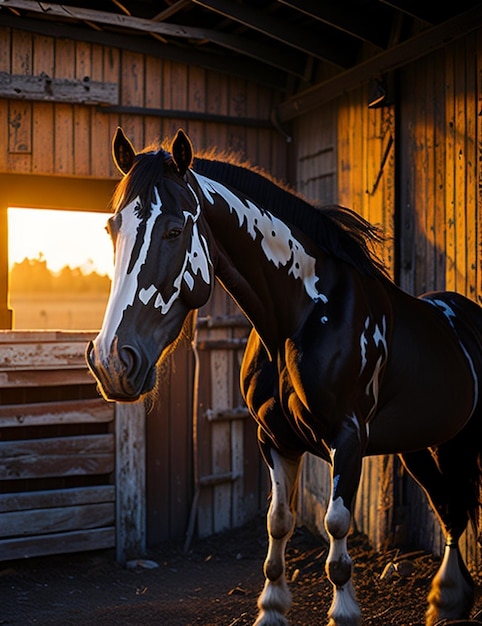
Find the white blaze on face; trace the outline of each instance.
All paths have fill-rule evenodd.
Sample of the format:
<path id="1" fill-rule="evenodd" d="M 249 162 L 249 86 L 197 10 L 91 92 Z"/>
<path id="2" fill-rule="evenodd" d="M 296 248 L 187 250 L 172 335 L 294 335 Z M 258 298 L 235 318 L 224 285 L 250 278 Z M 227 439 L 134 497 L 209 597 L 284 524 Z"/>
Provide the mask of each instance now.
<path id="1" fill-rule="evenodd" d="M 288 273 L 303 282 L 306 293 L 315 301 L 327 302 L 328 298 L 317 290 L 316 285 L 318 278 L 315 267 L 316 259 L 307 253 L 286 224 L 271 214 L 262 211 L 247 199 L 245 203 L 222 184 L 192 172 L 196 179 L 205 197 L 210 203 L 214 205 L 214 195 L 220 195 L 228 205 L 231 212 L 237 216 L 240 227 L 244 227 L 254 241 L 259 235 L 261 239 L 261 248 L 266 258 L 278 268 L 287 266 L 290 262 Z"/>
<path id="2" fill-rule="evenodd" d="M 155 194 L 156 200 L 152 204 L 151 215 L 147 221 L 144 239 L 137 259 L 130 273 L 127 272 L 136 242 L 139 226 L 142 220 L 135 210 L 139 202 L 138 197 L 121 211 L 122 219 L 121 225 L 116 238 L 116 245 L 114 275 L 107 307 L 101 331 L 96 342 L 101 358 L 105 358 L 109 351 L 116 331 L 128 306 L 133 304 L 138 286 L 138 274 L 142 265 L 145 261 L 150 247 L 153 227 L 157 218 L 162 212 L 162 203 L 156 187 Z"/>

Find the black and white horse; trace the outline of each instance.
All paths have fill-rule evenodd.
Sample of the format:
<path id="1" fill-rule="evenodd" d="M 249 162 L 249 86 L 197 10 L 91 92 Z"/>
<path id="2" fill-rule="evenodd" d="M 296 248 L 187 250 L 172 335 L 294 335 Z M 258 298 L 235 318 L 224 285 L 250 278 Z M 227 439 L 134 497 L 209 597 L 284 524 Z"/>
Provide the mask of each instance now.
<path id="1" fill-rule="evenodd" d="M 113 144 L 114 160 L 124 175 L 114 198 L 114 213 L 107 224 L 115 247 L 115 275 L 102 329 L 87 351 L 87 360 L 106 399 L 132 401 L 149 392 L 155 382 L 155 368 L 175 343 L 190 312 L 206 303 L 216 278 L 242 309 L 253 325 L 243 362 L 240 383 L 247 406 L 258 424 L 259 443 L 271 475 L 272 497 L 268 515 L 269 549 L 265 564 L 266 583 L 259 600 L 258 626 L 284 625 L 291 599 L 285 578 L 284 550 L 295 523 L 294 498 L 302 456 L 307 450 L 332 464 L 332 491 L 324 522 L 331 542 L 325 570 L 333 586 L 333 600 L 329 613 L 330 626 L 358 626 L 362 621 L 351 580 L 352 565 L 346 544 L 364 455 L 398 453 L 405 467 L 423 488 L 442 526 L 446 541 L 445 556 L 430 591 L 426 625 L 431 626 L 443 619 L 468 617 L 473 603 L 473 584 L 457 545 L 469 520 L 477 523 L 482 442 L 482 406 L 478 392 L 482 374 L 482 309 L 472 301 L 454 293 L 436 292 L 415 299 L 395 286 L 370 251 L 377 230 L 352 211 L 339 207 L 317 209 L 253 171 L 220 161 L 193 159 L 191 143 L 181 130 L 174 139 L 171 153 L 158 149 L 137 153 L 119 128 Z"/>

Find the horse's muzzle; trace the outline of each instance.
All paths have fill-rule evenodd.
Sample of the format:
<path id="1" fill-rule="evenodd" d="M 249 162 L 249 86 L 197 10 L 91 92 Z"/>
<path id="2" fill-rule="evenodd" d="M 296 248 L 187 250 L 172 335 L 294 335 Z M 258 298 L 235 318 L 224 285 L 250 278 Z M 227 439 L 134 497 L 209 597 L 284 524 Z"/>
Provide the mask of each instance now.
<path id="1" fill-rule="evenodd" d="M 118 348 L 117 337 L 112 344 L 110 351 L 106 358 L 101 357 L 94 341 L 90 341 L 86 350 L 86 361 L 89 368 L 97 380 L 100 391 L 107 400 L 112 401 L 132 402 L 137 400 L 144 394 L 151 390 L 155 382 L 155 368 L 147 364 L 140 351 L 129 345 Z"/>

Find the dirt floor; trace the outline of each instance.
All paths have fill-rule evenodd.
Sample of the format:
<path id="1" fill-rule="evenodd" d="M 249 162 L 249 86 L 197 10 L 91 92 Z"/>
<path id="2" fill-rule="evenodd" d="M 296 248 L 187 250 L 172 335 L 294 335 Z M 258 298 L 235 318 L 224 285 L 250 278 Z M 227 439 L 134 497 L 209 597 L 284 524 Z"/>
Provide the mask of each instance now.
<path id="1" fill-rule="evenodd" d="M 148 553 L 147 561 L 129 569 L 115 563 L 113 550 L 63 556 L 46 557 L 0 564 L 0 625 L 111 626 L 247 626 L 252 624 L 256 616 L 256 599 L 263 585 L 262 565 L 267 545 L 264 519 L 260 517 L 242 528 L 202 540 L 194 540 L 188 555 L 183 554 L 183 542 L 164 545 Z M 431 556 L 418 552 L 397 556 L 395 552 L 379 554 L 372 550 L 363 535 L 351 535 L 349 544 L 354 563 L 354 579 L 364 618 L 364 626 L 422 626 L 428 587 L 439 561 Z M 287 570 L 293 597 L 289 618 L 292 626 L 320 626 L 326 623 L 326 615 L 331 599 L 331 588 L 324 575 L 324 563 L 327 553 L 327 543 L 304 528 L 298 528 L 289 544 L 287 554 Z M 478 587 L 475 614 L 482 609 L 481 589 Z M 159 566 L 149 570 L 149 559 Z M 396 570 L 387 565 L 395 560 Z"/>

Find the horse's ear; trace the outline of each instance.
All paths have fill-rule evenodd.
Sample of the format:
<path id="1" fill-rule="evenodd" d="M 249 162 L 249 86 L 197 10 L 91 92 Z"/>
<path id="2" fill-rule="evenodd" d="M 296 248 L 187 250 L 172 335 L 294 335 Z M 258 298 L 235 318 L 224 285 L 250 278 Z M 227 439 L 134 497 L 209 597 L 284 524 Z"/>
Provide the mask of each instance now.
<path id="1" fill-rule="evenodd" d="M 116 166 L 122 174 L 127 174 L 130 170 L 133 164 L 136 153 L 132 144 L 125 134 L 121 127 L 118 127 L 112 142 L 112 154 L 113 160 Z"/>
<path id="2" fill-rule="evenodd" d="M 191 165 L 193 157 L 193 148 L 190 140 L 183 130 L 179 129 L 173 141 L 171 149 L 174 161 L 181 176 L 183 176 Z"/>

